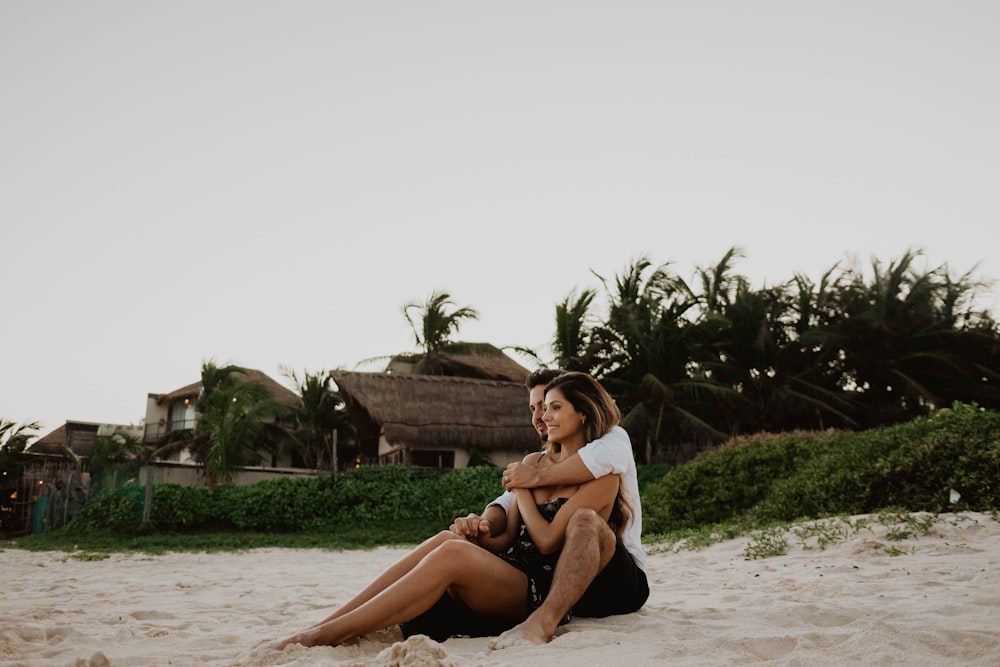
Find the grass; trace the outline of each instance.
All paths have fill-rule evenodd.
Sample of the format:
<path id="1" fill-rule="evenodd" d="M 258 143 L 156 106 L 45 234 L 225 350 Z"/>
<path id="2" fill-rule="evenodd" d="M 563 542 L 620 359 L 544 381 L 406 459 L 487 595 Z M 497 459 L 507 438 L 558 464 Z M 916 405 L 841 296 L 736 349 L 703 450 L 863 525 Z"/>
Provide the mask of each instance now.
<path id="1" fill-rule="evenodd" d="M 78 530 L 66 529 L 0 542 L 0 548 L 16 548 L 34 551 L 58 551 L 103 554 L 119 552 L 136 552 L 156 555 L 171 552 L 231 552 L 262 548 L 326 549 L 331 550 L 370 549 L 380 546 L 417 544 L 443 527 L 431 522 L 400 522 L 396 524 L 333 526 L 311 532 L 265 533 L 261 532 L 212 532 L 125 534 L 100 529 Z"/>
<path id="2" fill-rule="evenodd" d="M 896 543 L 920 537 L 932 531 L 935 524 L 942 520 L 940 515 L 924 512 L 915 513 L 896 508 L 885 510 L 870 516 L 856 517 L 831 517 L 788 524 L 778 524 L 755 531 L 745 548 L 744 555 L 748 560 L 787 554 L 789 535 L 795 536 L 799 547 L 804 550 L 817 549 L 822 550 L 850 539 L 865 530 L 875 535 L 874 526 L 884 527 L 884 540 Z M 914 553 L 914 546 L 907 549 L 891 544 L 884 549 L 887 555 L 896 556 Z M 952 522 L 976 520 L 962 514 L 957 514 Z M 997 513 L 992 512 L 993 521 L 1000 519 Z"/>
<path id="3" fill-rule="evenodd" d="M 803 550 L 824 549 L 848 540 L 865 531 L 875 534 L 874 526 L 884 526 L 884 540 L 893 543 L 899 543 L 928 534 L 938 522 L 945 520 L 942 515 L 925 512 L 912 512 L 898 508 L 889 508 L 871 515 L 855 517 L 837 516 L 791 522 L 776 522 L 766 525 L 743 522 L 723 523 L 691 529 L 684 529 L 661 534 L 643 536 L 647 553 L 675 552 L 706 547 L 716 543 L 743 537 L 750 537 L 744 549 L 744 558 L 751 560 L 786 555 L 793 544 Z M 912 553 L 913 549 L 891 544 L 885 548 L 886 555 L 895 556 Z M 953 524 L 977 520 L 960 512 L 946 519 Z M 989 514 L 992 520 L 1000 522 L 1000 511 L 993 510 Z"/>

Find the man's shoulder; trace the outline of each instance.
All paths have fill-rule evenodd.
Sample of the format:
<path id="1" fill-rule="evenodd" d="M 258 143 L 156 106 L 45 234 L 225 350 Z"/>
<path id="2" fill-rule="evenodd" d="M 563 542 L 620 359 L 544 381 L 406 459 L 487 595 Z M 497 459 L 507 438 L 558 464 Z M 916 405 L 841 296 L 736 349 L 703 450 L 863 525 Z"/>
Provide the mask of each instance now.
<path id="1" fill-rule="evenodd" d="M 598 444 L 602 445 L 611 444 L 617 445 L 624 444 L 631 447 L 630 437 L 625 429 L 619 425 L 615 425 L 606 433 L 602 436 L 587 444 L 586 447 Z"/>
<path id="2" fill-rule="evenodd" d="M 608 433 L 584 447 L 578 452 L 585 464 L 595 476 L 600 476 L 610 469 L 623 474 L 636 469 L 634 453 L 630 438 L 624 428 L 615 425 Z"/>

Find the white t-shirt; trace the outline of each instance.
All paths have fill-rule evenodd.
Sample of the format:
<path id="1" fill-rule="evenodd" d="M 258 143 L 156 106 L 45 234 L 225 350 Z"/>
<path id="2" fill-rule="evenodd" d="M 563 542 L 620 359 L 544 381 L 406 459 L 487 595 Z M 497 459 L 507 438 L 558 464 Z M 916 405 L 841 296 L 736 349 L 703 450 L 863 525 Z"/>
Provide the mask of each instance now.
<path id="1" fill-rule="evenodd" d="M 632 515 L 624 530 L 623 543 L 639 567 L 645 571 L 646 557 L 641 543 L 642 521 L 642 512 L 638 486 L 637 469 L 631 444 L 628 434 L 621 426 L 615 426 L 605 435 L 580 449 L 578 455 L 595 479 L 611 473 L 620 475 L 623 496 L 631 506 Z M 514 500 L 513 492 L 506 492 L 491 503 L 499 505 L 508 512 Z"/>

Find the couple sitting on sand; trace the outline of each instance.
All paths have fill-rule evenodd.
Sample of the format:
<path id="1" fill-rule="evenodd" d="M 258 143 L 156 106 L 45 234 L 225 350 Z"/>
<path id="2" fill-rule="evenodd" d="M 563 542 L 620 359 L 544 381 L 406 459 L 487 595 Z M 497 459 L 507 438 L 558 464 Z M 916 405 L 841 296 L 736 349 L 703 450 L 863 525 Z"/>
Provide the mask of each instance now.
<path id="1" fill-rule="evenodd" d="M 290 644 L 335 645 L 399 623 L 405 635 L 424 634 L 440 642 L 450 636 L 496 636 L 489 648 L 503 648 L 522 641 L 545 644 L 571 615 L 597 617 L 635 612 L 645 603 L 649 592 L 641 541 L 641 511 L 635 462 L 627 433 L 618 425 L 621 415 L 611 396 L 589 374 L 541 368 L 527 378 L 532 422 L 543 440 L 543 449 L 508 467 L 503 476 L 506 492 L 487 507 L 483 514 L 458 518 L 449 528 L 423 542 L 328 618 L 272 646 L 281 649 Z"/>

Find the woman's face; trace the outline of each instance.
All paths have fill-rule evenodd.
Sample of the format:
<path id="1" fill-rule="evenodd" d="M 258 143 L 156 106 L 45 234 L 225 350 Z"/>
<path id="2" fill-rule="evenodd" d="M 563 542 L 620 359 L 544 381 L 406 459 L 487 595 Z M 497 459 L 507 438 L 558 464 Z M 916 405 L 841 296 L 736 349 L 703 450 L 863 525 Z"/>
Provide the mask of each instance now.
<path id="1" fill-rule="evenodd" d="M 545 400 L 545 410 L 542 418 L 547 428 L 548 438 L 551 442 L 566 442 L 572 437 L 581 433 L 583 421 L 583 414 L 577 411 L 558 388 L 553 388 L 546 393 Z"/>

